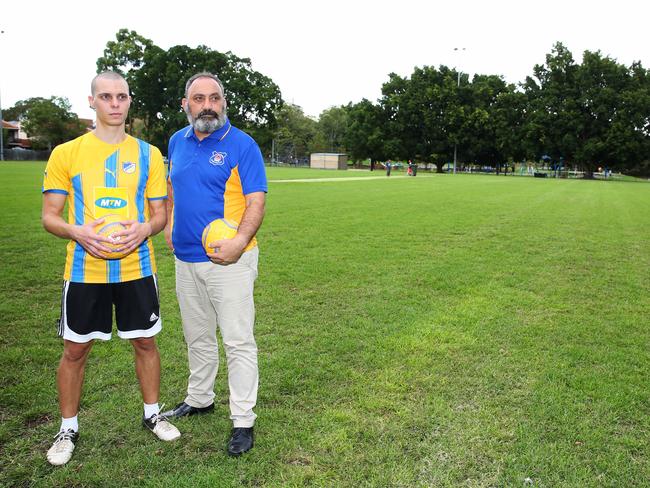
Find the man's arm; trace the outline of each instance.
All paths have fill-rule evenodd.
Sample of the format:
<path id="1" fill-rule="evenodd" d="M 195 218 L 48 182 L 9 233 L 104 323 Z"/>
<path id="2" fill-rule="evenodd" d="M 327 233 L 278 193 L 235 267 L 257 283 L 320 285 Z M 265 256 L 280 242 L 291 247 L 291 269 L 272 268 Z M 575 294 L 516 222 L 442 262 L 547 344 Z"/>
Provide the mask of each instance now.
<path id="1" fill-rule="evenodd" d="M 47 231 L 60 238 L 73 240 L 80 244 L 88 253 L 97 258 L 101 259 L 105 259 L 100 252 L 110 253 L 112 250 L 101 243 L 103 242 L 109 242 L 109 239 L 96 233 L 94 229 L 97 224 L 101 223 L 104 219 L 99 219 L 83 225 L 73 225 L 66 222 L 62 216 L 67 196 L 63 194 L 50 192 L 43 193 L 42 222 L 43 226 Z"/>
<path id="2" fill-rule="evenodd" d="M 168 179 L 167 184 L 167 189 L 168 197 L 166 203 L 166 212 L 167 218 L 166 225 L 164 231 L 164 236 L 167 244 L 169 248 L 172 252 L 174 251 L 172 241 L 171 229 L 172 225 L 172 218 L 174 202 L 173 195 L 173 190 L 171 182 Z"/>
<path id="3" fill-rule="evenodd" d="M 234 238 L 217 241 L 213 245 L 209 244 L 210 247 L 219 248 L 218 252 L 208 254 L 211 260 L 218 264 L 230 264 L 238 261 L 245 248 L 257 232 L 262 223 L 265 212 L 265 192 L 254 192 L 245 196 L 246 202 L 246 208 L 239 225 L 237 234 Z"/>

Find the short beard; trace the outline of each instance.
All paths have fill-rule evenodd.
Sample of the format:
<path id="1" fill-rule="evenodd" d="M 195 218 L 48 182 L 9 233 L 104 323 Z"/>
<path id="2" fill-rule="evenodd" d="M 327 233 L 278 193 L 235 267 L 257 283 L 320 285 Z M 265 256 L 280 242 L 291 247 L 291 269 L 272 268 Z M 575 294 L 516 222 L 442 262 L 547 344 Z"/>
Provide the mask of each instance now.
<path id="1" fill-rule="evenodd" d="M 184 108 L 189 122 L 198 133 L 210 134 L 223 127 L 226 123 L 227 118 L 226 115 L 226 106 L 224 105 L 222 112 L 218 113 L 211 110 L 204 110 L 199 113 L 196 118 L 191 115 L 189 104 Z M 212 115 L 214 118 L 202 118 L 207 115 Z"/>

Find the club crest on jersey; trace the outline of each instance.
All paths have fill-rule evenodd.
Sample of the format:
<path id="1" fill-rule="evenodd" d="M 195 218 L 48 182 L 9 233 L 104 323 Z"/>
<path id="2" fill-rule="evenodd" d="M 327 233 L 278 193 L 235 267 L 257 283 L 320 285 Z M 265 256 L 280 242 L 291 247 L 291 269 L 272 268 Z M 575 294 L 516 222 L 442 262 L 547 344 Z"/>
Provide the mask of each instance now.
<path id="1" fill-rule="evenodd" d="M 132 174 L 135 172 L 136 168 L 136 163 L 134 162 L 128 162 L 128 161 L 122 163 L 122 169 L 124 173 L 128 174 Z"/>
<path id="2" fill-rule="evenodd" d="M 210 164 L 217 166 L 220 166 L 224 164 L 227 153 L 223 152 L 221 152 L 213 151 L 211 156 L 209 160 Z"/>

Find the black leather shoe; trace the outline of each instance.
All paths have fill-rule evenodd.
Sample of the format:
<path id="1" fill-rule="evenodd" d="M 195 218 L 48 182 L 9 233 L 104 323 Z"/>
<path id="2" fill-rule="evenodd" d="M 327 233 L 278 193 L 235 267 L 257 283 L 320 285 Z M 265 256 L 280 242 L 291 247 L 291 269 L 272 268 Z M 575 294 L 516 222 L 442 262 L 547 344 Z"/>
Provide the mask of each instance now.
<path id="1" fill-rule="evenodd" d="M 239 456 L 248 451 L 253 447 L 254 443 L 253 427 L 248 428 L 233 428 L 232 435 L 227 447 L 228 455 L 233 456 Z"/>
<path id="2" fill-rule="evenodd" d="M 214 410 L 214 403 L 206 407 L 194 407 L 189 405 L 184 402 L 182 402 L 173 409 L 162 413 L 161 415 L 168 418 L 177 418 L 199 414 L 203 414 L 208 413 Z"/>

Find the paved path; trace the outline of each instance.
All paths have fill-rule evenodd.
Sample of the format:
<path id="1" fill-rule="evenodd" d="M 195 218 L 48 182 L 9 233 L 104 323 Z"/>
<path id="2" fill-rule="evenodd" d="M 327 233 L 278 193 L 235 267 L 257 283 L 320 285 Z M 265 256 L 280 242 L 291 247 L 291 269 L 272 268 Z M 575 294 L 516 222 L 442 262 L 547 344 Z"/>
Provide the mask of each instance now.
<path id="1" fill-rule="evenodd" d="M 291 183 L 298 182 L 296 183 L 323 182 L 346 181 L 374 180 L 381 179 L 393 179 L 406 178 L 409 176 L 402 175 L 389 176 L 391 177 L 383 176 L 352 177 L 315 178 L 297 179 L 273 180 L 269 180 L 269 183 Z M 425 177 L 431 177 L 434 175 L 422 175 Z"/>

